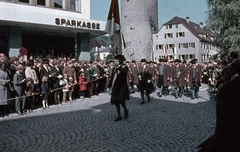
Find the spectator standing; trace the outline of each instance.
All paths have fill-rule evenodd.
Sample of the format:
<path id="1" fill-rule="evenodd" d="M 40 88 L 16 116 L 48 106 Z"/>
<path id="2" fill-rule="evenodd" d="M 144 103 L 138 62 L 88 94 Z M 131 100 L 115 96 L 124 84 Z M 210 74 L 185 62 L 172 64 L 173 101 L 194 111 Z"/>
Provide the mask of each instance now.
<path id="1" fill-rule="evenodd" d="M 15 92 L 15 109 L 18 114 L 21 115 L 23 112 L 25 104 L 24 102 L 25 100 L 20 100 L 22 99 L 18 97 L 21 97 L 23 95 L 22 92 L 23 86 L 26 79 L 22 79 L 22 70 L 23 68 L 21 64 L 19 64 L 16 68 L 17 71 L 16 72 L 14 75 L 13 80 Z M 20 102 L 22 101 L 22 103 Z"/>
<path id="2" fill-rule="evenodd" d="M 79 92 L 80 99 L 84 99 L 86 90 L 87 90 L 87 82 L 85 80 L 85 74 L 83 73 L 81 73 L 79 79 L 79 90 L 80 94 Z"/>
<path id="3" fill-rule="evenodd" d="M 1 117 L 8 116 L 7 112 L 6 114 L 7 106 L 7 100 L 10 96 L 9 91 L 7 88 L 7 84 L 8 86 L 10 82 L 10 80 L 6 71 L 5 70 L 5 66 L 4 62 L 1 62 L 0 60 L 0 107 Z"/>
<path id="4" fill-rule="evenodd" d="M 69 89 L 69 100 L 72 101 L 73 99 L 74 86 L 76 83 L 74 81 L 73 77 L 69 77 L 69 83 L 68 81 Z"/>
<path id="5" fill-rule="evenodd" d="M 68 101 L 66 100 L 67 98 L 67 96 L 69 92 L 68 78 L 67 74 L 64 74 L 64 78 L 59 81 L 61 82 L 59 82 L 63 89 L 62 88 L 63 94 L 62 102 L 63 101 L 64 102 Z"/>
<path id="6" fill-rule="evenodd" d="M 48 77 L 47 76 L 43 76 L 42 80 L 41 89 L 43 97 L 43 98 L 42 102 L 44 110 L 45 108 L 49 108 L 48 101 L 48 96 L 50 95 L 51 91 L 51 89 L 48 82 Z"/>
<path id="7" fill-rule="evenodd" d="M 26 83 L 23 90 L 24 90 L 25 100 L 25 106 L 26 112 L 31 113 L 33 108 L 32 104 L 33 100 L 33 95 L 34 83 L 33 85 L 32 80 L 33 79 L 29 78 L 27 80 L 26 78 Z"/>

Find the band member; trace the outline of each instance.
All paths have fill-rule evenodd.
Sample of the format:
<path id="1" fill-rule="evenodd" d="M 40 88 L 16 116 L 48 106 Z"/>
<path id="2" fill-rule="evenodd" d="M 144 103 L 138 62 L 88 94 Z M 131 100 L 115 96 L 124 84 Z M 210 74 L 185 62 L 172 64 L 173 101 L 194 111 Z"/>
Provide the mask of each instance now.
<path id="1" fill-rule="evenodd" d="M 134 87 L 134 85 L 138 86 L 139 82 L 138 75 L 138 71 L 139 73 L 138 67 L 135 60 L 132 60 L 130 67 L 131 71 L 131 86 L 133 89 L 133 94 L 135 92 Z"/>
<path id="2" fill-rule="evenodd" d="M 121 120 L 120 105 L 123 107 L 124 111 L 124 117 L 127 118 L 128 116 L 128 110 L 126 107 L 126 100 L 129 100 L 129 92 L 127 83 L 127 79 L 128 67 L 122 62 L 126 60 L 124 56 L 122 55 L 118 55 L 114 57 L 116 58 L 115 62 L 116 66 L 112 75 L 112 77 L 110 81 L 111 89 L 112 87 L 112 92 L 111 96 L 110 103 L 115 105 L 117 112 L 117 116 L 115 120 L 113 121 L 117 121 Z"/>
<path id="3" fill-rule="evenodd" d="M 156 82 L 158 82 L 157 86 L 158 84 L 159 93 L 159 97 L 162 97 L 163 93 L 163 90 L 165 90 L 165 95 L 169 94 L 168 93 L 168 89 L 167 89 L 169 85 L 170 77 L 170 69 L 169 65 L 167 65 L 165 61 L 163 60 L 165 59 L 159 59 L 160 64 L 159 64 L 156 73 L 157 71 L 158 77 L 158 81 Z"/>
<path id="4" fill-rule="evenodd" d="M 182 61 L 177 59 L 175 61 L 175 65 L 173 69 L 173 77 L 174 77 L 172 81 L 175 88 L 175 97 L 177 100 L 177 98 L 182 96 L 182 88 L 184 85 L 184 71 L 182 67 L 179 63 Z"/>
<path id="5" fill-rule="evenodd" d="M 146 64 L 146 59 L 141 59 L 141 66 L 139 68 L 139 90 L 141 93 L 142 102 L 139 104 L 144 104 L 145 102 L 144 98 L 144 94 L 145 92 L 148 100 L 148 102 L 152 101 L 150 99 L 150 94 L 152 90 L 152 82 L 151 84 L 152 75 L 150 73 L 150 69 Z"/>
<path id="6" fill-rule="evenodd" d="M 189 70 L 188 83 L 191 88 L 192 97 L 190 98 L 194 99 L 199 97 L 198 93 L 200 84 L 201 75 L 201 71 L 197 68 L 196 61 L 197 60 L 191 60 L 190 63 L 191 64 L 189 68 Z"/>

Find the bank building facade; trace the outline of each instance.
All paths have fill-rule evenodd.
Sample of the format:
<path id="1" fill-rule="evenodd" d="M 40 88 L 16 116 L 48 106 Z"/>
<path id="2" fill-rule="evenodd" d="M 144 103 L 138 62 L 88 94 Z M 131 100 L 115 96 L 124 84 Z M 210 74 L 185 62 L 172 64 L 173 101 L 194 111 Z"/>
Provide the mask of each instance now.
<path id="1" fill-rule="evenodd" d="M 94 20 L 90 20 L 90 0 L 0 0 L 0 52 L 5 54 L 9 57 L 16 56 L 19 54 L 19 49 L 23 47 L 27 49 L 28 55 L 37 56 L 45 56 L 49 54 L 53 56 L 58 56 L 62 55 L 71 56 L 76 56 L 83 60 L 89 61 L 90 57 L 89 53 L 91 49 L 90 46 L 90 40 L 91 38 L 105 34 L 105 28 L 106 22 Z"/>

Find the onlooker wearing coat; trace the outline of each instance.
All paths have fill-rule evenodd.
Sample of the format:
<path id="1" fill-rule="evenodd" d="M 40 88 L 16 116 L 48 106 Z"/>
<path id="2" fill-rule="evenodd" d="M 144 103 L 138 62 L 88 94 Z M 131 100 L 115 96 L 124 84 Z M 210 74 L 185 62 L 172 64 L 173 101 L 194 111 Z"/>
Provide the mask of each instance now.
<path id="1" fill-rule="evenodd" d="M 8 116 L 7 112 L 6 114 L 7 106 L 7 99 L 10 97 L 9 90 L 8 90 L 6 85 L 9 85 L 10 81 L 10 80 L 6 71 L 5 70 L 5 66 L 4 62 L 0 62 L 0 109 L 1 115 L 0 115 L 1 117 Z"/>
<path id="2" fill-rule="evenodd" d="M 79 93 L 80 99 L 84 99 L 86 90 L 87 90 L 87 82 L 85 80 L 85 74 L 83 73 L 81 73 L 79 79 L 78 83 L 79 81 Z"/>

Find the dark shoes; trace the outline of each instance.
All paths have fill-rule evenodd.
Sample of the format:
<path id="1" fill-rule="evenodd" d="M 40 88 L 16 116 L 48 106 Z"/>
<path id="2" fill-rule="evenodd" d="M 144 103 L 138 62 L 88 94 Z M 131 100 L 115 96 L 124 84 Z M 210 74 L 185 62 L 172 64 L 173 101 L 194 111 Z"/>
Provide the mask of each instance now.
<path id="1" fill-rule="evenodd" d="M 124 113 L 124 117 L 127 118 L 128 118 L 129 115 L 128 110 L 125 110 Z"/>
<path id="2" fill-rule="evenodd" d="M 145 102 L 141 102 L 140 105 L 145 104 Z"/>
<path id="3" fill-rule="evenodd" d="M 195 97 L 191 97 L 192 100 L 196 98 Z"/>
<path id="4" fill-rule="evenodd" d="M 114 121 L 120 121 L 121 119 L 121 117 L 117 117 L 117 119 L 116 117 Z"/>

